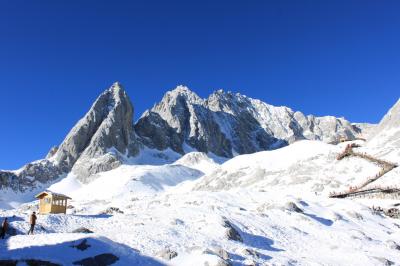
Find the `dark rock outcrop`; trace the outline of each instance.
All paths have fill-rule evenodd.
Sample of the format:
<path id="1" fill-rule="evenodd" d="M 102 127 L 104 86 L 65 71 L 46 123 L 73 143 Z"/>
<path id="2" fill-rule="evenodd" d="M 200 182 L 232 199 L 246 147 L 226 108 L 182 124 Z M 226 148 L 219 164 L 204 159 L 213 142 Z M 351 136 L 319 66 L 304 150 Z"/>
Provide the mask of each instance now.
<path id="1" fill-rule="evenodd" d="M 251 153 L 264 150 L 275 149 L 289 144 L 297 140 L 305 139 L 320 140 L 328 142 L 336 142 L 341 138 L 354 139 L 360 131 L 343 118 L 306 116 L 299 112 L 295 112 L 286 107 L 276 107 L 237 93 L 225 92 L 220 90 L 212 94 L 206 99 L 202 99 L 186 87 L 179 86 L 174 90 L 166 93 L 160 103 L 144 113 L 135 126 L 135 131 L 141 138 L 144 144 L 152 148 L 162 150 L 169 148 L 181 154 L 185 153 L 185 144 L 204 153 L 210 152 L 223 157 L 231 157 L 237 154 Z"/>

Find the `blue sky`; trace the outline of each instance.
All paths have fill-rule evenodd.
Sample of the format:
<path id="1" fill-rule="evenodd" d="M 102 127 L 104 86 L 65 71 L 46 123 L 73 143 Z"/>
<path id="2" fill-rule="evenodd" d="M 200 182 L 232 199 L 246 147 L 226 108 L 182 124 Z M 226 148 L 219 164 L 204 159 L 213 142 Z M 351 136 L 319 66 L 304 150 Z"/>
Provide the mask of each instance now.
<path id="1" fill-rule="evenodd" d="M 15 169 L 30 161 L 42 158 L 52 146 L 60 143 L 73 125 L 83 116 L 97 96 L 115 81 L 120 81 L 128 92 L 135 107 L 135 119 L 160 99 L 165 92 L 179 84 L 186 85 L 203 97 L 220 88 L 244 94 L 275 105 L 285 105 L 308 114 L 342 116 L 354 122 L 378 122 L 399 97 L 400 71 L 400 2 L 395 1 L 219 1 L 21 1 L 0 0 L 0 126 L 0 169 Z"/>

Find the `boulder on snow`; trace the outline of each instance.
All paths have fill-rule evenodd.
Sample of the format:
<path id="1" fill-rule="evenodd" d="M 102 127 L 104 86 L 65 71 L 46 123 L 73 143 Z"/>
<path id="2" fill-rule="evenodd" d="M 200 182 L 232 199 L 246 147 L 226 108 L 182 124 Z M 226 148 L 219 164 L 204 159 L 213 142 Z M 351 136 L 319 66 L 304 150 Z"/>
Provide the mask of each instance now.
<path id="1" fill-rule="evenodd" d="M 232 264 L 228 261 L 223 259 L 219 259 L 216 265 L 214 266 L 232 266 Z"/>
<path id="2" fill-rule="evenodd" d="M 258 258 L 260 257 L 260 253 L 257 252 L 257 251 L 250 249 L 246 248 L 242 250 L 242 254 L 246 256 L 250 256 L 253 257 Z"/>
<path id="3" fill-rule="evenodd" d="M 89 229 L 88 229 L 84 227 L 79 227 L 81 228 L 78 228 L 72 231 L 71 233 L 87 233 L 85 234 L 91 233 L 95 233 Z"/>
<path id="4" fill-rule="evenodd" d="M 156 253 L 156 256 L 161 258 L 165 260 L 172 260 L 170 259 L 174 258 L 178 256 L 178 254 L 177 252 L 170 249 L 170 248 L 167 248 L 163 249 Z"/>
<path id="5" fill-rule="evenodd" d="M 118 208 L 116 207 L 110 207 L 100 213 L 101 214 L 108 214 L 110 215 L 118 213 L 119 214 L 123 214 L 124 212 Z"/>
<path id="6" fill-rule="evenodd" d="M 240 234 L 237 229 L 233 226 L 233 224 L 226 219 L 224 219 L 223 221 L 223 225 L 226 229 L 227 227 L 226 235 L 229 240 L 237 241 L 242 242 L 243 242 L 243 240 Z"/>
<path id="7" fill-rule="evenodd" d="M 230 258 L 229 253 L 227 251 L 220 247 L 216 247 L 218 248 L 210 249 L 207 248 L 207 249 L 203 251 L 203 254 L 209 254 L 217 256 L 224 260 L 229 260 Z"/>
<path id="8" fill-rule="evenodd" d="M 393 249 L 400 250 L 400 245 L 398 245 L 395 241 L 391 240 L 387 240 L 389 241 L 386 241 L 386 244 L 388 248 Z"/>
<path id="9" fill-rule="evenodd" d="M 92 266 L 96 266 L 99 265 L 106 266 L 114 264 L 115 262 L 119 260 L 120 259 L 116 256 L 110 253 L 104 253 L 93 257 L 89 257 L 81 260 L 79 261 L 73 262 L 73 265 Z"/>
<path id="10" fill-rule="evenodd" d="M 287 210 L 291 212 L 303 213 L 304 211 L 300 208 L 293 202 L 287 202 L 284 207 Z"/>
<path id="11" fill-rule="evenodd" d="M 381 263 L 381 265 L 388 266 L 394 265 L 395 264 L 394 262 L 382 257 L 374 257 L 375 259 Z"/>
<path id="12" fill-rule="evenodd" d="M 392 218 L 394 218 L 399 219 L 400 217 L 400 210 L 396 208 L 388 208 L 390 209 L 384 210 L 384 214 Z"/>

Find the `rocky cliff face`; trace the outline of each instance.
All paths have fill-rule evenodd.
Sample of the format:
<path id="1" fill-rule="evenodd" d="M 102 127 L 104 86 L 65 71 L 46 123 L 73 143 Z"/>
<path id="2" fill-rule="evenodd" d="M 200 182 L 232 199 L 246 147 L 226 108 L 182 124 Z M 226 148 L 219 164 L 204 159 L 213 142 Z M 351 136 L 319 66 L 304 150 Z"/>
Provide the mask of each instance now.
<path id="1" fill-rule="evenodd" d="M 335 142 L 341 138 L 354 139 L 358 132 L 349 122 L 342 118 L 306 116 L 300 112 L 295 112 L 286 107 L 276 107 L 237 93 L 225 92 L 220 90 L 210 95 L 207 99 L 202 99 L 186 87 L 180 86 L 174 90 L 166 93 L 160 103 L 144 113 L 135 126 L 135 130 L 147 146 L 161 150 L 170 148 L 180 153 L 185 153 L 185 146 L 189 146 L 199 151 L 210 152 L 223 157 L 231 157 L 237 154 L 251 153 L 264 150 L 279 148 L 300 139 L 321 140 L 327 142 Z"/>
<path id="2" fill-rule="evenodd" d="M 89 182 L 94 174 L 112 169 L 118 167 L 123 161 L 123 157 L 135 156 L 139 151 L 139 145 L 133 130 L 133 108 L 130 99 L 119 83 L 115 83 L 113 86 L 100 95 L 88 112 L 73 128 L 59 147 L 53 147 L 45 159 L 25 165 L 24 167 L 17 171 L 0 171 L 0 189 L 10 188 L 16 191 L 21 191 L 34 188 L 36 184 L 50 182 L 67 173 L 72 172 L 84 183 Z"/>
<path id="3" fill-rule="evenodd" d="M 282 147 L 300 139 L 311 139 L 334 142 L 343 137 L 352 139 L 361 131 L 342 118 L 305 116 L 286 107 L 276 107 L 240 94 L 219 90 L 210 95 L 207 99 L 203 99 L 182 85 L 166 93 L 160 103 L 144 113 L 137 123 L 133 126 L 133 107 L 127 94 L 119 83 L 115 83 L 100 95 L 85 116 L 75 125 L 61 144 L 51 149 L 45 159 L 28 164 L 18 171 L 0 171 L 0 188 L 10 188 L 16 191 L 22 191 L 28 188 L 33 188 L 36 184 L 50 182 L 67 173 L 73 172 L 82 183 L 89 183 L 97 173 L 110 170 L 124 163 L 124 159 L 138 154 L 142 146 L 160 150 L 171 149 L 182 154 L 192 150 L 211 152 L 219 156 L 227 157 Z"/>
<path id="4" fill-rule="evenodd" d="M 53 158 L 58 162 L 64 162 L 81 181 L 85 183 L 89 181 L 89 177 L 99 172 L 110 170 L 118 166 L 122 163 L 121 155 L 132 156 L 138 154 L 139 148 L 133 128 L 133 107 L 129 98 L 126 92 L 119 83 L 115 83 L 112 87 L 101 94 L 92 106 L 87 114 L 74 126 L 56 152 Z"/>

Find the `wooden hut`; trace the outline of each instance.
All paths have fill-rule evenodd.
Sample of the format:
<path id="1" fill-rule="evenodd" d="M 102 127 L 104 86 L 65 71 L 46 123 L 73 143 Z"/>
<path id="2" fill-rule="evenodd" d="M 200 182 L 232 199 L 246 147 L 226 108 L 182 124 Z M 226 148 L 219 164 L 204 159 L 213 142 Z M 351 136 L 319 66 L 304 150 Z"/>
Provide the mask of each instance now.
<path id="1" fill-rule="evenodd" d="M 65 195 L 48 191 L 44 191 L 34 196 L 39 199 L 39 213 L 42 214 L 46 214 L 50 213 L 54 214 L 61 213 L 66 213 L 68 199 L 72 199 L 71 198 Z"/>

